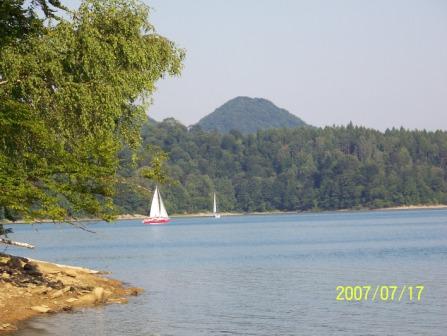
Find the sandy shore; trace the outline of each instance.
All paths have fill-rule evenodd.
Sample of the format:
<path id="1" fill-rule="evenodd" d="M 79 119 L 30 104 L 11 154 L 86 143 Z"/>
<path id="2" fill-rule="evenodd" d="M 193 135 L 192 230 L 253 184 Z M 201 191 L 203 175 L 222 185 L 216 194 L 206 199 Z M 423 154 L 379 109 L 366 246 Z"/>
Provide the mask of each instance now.
<path id="1" fill-rule="evenodd" d="M 419 205 L 413 205 L 397 206 L 382 208 L 362 208 L 358 209 L 354 208 L 340 209 L 334 211 L 367 211 L 398 210 L 437 209 L 447 209 L 447 204 L 424 205 L 423 204 Z M 298 211 L 285 211 L 273 210 L 275 211 L 253 212 L 221 212 L 220 214 L 223 216 L 231 216 L 254 215 L 264 215 L 287 214 L 292 214 L 301 213 Z M 213 217 L 213 213 L 209 212 L 198 212 L 200 213 L 178 214 L 174 214 L 170 216 L 171 218 L 192 217 Z M 117 216 L 117 220 L 138 219 L 143 219 L 149 216 L 146 215 L 136 214 L 125 214 Z M 326 212 L 332 210 L 309 210 L 304 212 Z"/>
<path id="2" fill-rule="evenodd" d="M 376 211 L 399 210 L 412 210 L 435 209 L 447 209 L 447 204 L 439 204 L 435 205 L 416 205 L 398 206 L 382 208 L 352 208 L 332 210 L 318 210 L 296 211 L 276 211 L 254 212 L 226 212 L 220 213 L 223 217 L 228 216 L 256 215 L 262 216 L 263 215 L 282 215 L 302 213 L 320 213 L 336 211 L 337 212 L 346 212 L 369 211 Z M 176 214 L 171 216 L 172 218 L 193 217 L 213 217 L 213 213 L 194 213 L 192 214 Z M 142 217 L 146 216 L 138 215 Z M 122 219 L 128 219 L 127 217 Z"/>
<path id="3" fill-rule="evenodd" d="M 73 267 L 7 255 L 0 253 L 0 334 L 11 332 L 19 328 L 20 322 L 37 315 L 47 314 L 110 303 L 127 303 L 127 295 L 137 295 L 143 290 L 136 288 L 125 288 L 121 282 L 102 276 L 99 272 L 77 267 Z"/>
<path id="4" fill-rule="evenodd" d="M 447 205 L 437 204 L 439 205 L 415 205 L 401 206 L 384 208 L 376 209 L 374 210 L 414 210 L 433 209 L 447 209 Z"/>

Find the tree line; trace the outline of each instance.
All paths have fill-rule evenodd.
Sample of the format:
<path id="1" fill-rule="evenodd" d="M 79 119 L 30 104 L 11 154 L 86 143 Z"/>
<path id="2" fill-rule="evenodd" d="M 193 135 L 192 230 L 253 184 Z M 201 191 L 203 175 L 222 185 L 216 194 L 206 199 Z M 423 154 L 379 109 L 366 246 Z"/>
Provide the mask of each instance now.
<path id="1" fill-rule="evenodd" d="M 140 167 L 147 166 L 157 150 L 164 151 L 168 158 L 163 167 L 170 179 L 161 188 L 169 213 L 190 213 L 210 211 L 212 193 L 217 192 L 220 211 L 260 212 L 273 210 L 292 211 L 374 208 L 418 204 L 445 204 L 447 200 L 446 168 L 447 164 L 447 131 L 430 132 L 422 130 L 391 129 L 384 132 L 352 125 L 320 128 L 306 127 L 291 129 L 276 129 L 259 131 L 255 134 L 243 135 L 238 131 L 222 134 L 215 132 L 206 132 L 197 127 L 188 128 L 173 119 L 167 119 L 160 123 L 148 121 L 142 129 L 143 146 L 135 167 L 130 166 L 130 154 L 126 151 L 120 152 L 121 166 L 120 173 L 124 182 L 118 186 L 115 202 L 122 213 L 147 213 L 154 183 L 142 179 L 139 173 Z"/>

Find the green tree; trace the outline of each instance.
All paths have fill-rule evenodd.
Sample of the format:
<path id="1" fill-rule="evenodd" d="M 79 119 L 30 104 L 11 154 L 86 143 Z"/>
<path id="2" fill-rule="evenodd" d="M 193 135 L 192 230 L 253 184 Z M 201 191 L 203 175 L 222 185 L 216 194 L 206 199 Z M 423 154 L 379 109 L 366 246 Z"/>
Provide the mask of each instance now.
<path id="1" fill-rule="evenodd" d="M 118 153 L 125 146 L 134 152 L 140 144 L 140 129 L 145 117 L 146 102 L 155 89 L 155 82 L 166 75 L 178 75 L 181 69 L 184 52 L 167 39 L 159 35 L 149 21 L 149 8 L 134 0 L 85 0 L 77 11 L 71 12 L 68 19 L 59 18 L 54 25 L 48 26 L 37 34 L 28 34 L 19 41 L 10 42 L 6 41 L 0 51 L 0 129 L 0 208 L 8 209 L 5 213 L 12 213 L 28 219 L 43 218 L 62 220 L 70 216 L 90 215 L 111 219 L 114 214 L 113 196 L 119 162 Z M 44 11 L 50 10 L 45 4 L 59 5 L 57 1 L 39 1 Z M 14 5 L 21 5 L 20 1 L 8 1 Z"/>

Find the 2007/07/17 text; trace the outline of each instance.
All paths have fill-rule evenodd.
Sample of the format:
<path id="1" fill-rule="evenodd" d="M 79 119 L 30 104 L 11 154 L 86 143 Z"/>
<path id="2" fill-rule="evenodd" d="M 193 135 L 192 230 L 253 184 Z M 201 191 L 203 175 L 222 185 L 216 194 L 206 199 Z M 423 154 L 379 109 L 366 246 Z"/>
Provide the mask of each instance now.
<path id="1" fill-rule="evenodd" d="M 336 286 L 336 300 L 339 301 L 382 301 L 386 302 L 395 301 L 399 302 L 402 301 L 421 301 L 422 295 L 424 289 L 424 285 L 404 285 L 400 286 L 396 285 L 378 285 L 374 286 L 370 285 L 355 285 L 353 286 Z"/>

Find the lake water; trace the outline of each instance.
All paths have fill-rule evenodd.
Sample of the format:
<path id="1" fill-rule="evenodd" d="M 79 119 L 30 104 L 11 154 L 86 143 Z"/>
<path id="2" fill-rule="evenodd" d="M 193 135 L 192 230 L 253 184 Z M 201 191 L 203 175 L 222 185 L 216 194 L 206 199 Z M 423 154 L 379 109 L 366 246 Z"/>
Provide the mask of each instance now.
<path id="1" fill-rule="evenodd" d="M 208 218 L 182 218 L 164 226 L 146 226 L 137 221 L 123 221 L 113 224 L 102 223 L 88 224 L 97 233 L 93 234 L 65 225 L 13 226 L 15 232 L 12 238 L 29 242 L 39 246 L 33 251 L 9 248 L 7 252 L 60 263 L 83 266 L 112 272 L 112 277 L 146 290 L 143 295 L 131 299 L 127 305 L 112 305 L 36 318 L 26 323 L 18 335 L 181 335 L 190 336 L 215 335 L 447 335 L 447 210 L 425 210 L 421 211 L 348 212 L 309 214 L 223 217 L 219 220 Z M 336 301 L 336 285 L 425 285 L 421 301 L 367 302 Z"/>

